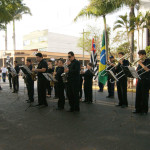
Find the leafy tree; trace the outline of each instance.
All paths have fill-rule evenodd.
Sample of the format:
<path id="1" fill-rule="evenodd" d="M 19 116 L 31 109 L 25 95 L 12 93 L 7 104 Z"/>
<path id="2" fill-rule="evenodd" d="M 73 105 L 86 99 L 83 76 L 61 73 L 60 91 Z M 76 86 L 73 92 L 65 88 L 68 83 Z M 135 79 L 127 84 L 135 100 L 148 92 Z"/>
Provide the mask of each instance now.
<path id="1" fill-rule="evenodd" d="M 84 45 L 84 50 L 87 52 L 91 53 L 92 43 L 92 39 L 93 37 L 95 41 L 96 49 L 97 53 L 100 54 L 101 47 L 102 35 L 103 34 L 101 34 L 99 29 L 95 27 L 88 26 L 88 27 L 84 35 L 84 39 L 83 41 L 83 37 L 82 35 L 78 41 L 77 47 L 78 45 L 78 47 L 83 48 L 83 43 Z M 83 42 L 84 40 L 84 44 Z"/>
<path id="2" fill-rule="evenodd" d="M 113 30 L 120 29 L 124 28 L 126 31 L 128 42 L 129 44 L 129 38 L 130 34 L 129 36 L 130 30 L 130 21 L 129 21 L 127 13 L 125 15 L 121 15 L 119 16 L 119 20 L 118 20 L 115 22 Z"/>
<path id="3" fill-rule="evenodd" d="M 150 46 L 147 46 L 146 49 L 146 53 L 150 53 Z"/>
<path id="4" fill-rule="evenodd" d="M 121 6 L 121 4 L 119 0 L 104 0 L 106 1 L 102 0 L 90 0 L 90 4 L 81 10 L 77 16 L 74 20 L 76 21 L 78 18 L 83 16 L 94 17 L 98 18 L 99 17 L 103 17 L 104 24 L 105 30 L 106 40 L 106 52 L 109 52 L 108 51 L 108 44 L 107 41 L 108 43 L 107 37 L 108 39 L 107 35 L 106 30 L 107 32 L 106 20 L 106 16 L 111 13 L 115 11 L 115 10 Z M 107 53 L 107 57 L 108 55 L 108 53 Z"/>

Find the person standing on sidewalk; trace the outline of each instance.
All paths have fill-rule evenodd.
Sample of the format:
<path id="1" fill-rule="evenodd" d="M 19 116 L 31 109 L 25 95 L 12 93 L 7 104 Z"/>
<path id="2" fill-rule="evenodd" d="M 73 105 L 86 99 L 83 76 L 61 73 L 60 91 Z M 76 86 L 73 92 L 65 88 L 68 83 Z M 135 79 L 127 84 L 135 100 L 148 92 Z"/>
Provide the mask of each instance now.
<path id="1" fill-rule="evenodd" d="M 115 70 L 116 73 L 118 73 L 120 73 L 119 76 L 118 75 L 118 79 L 120 76 L 121 78 L 119 80 L 117 83 L 117 90 L 118 94 L 119 104 L 115 106 L 121 106 L 123 108 L 128 107 L 127 92 L 127 76 L 124 75 L 122 78 L 121 76 L 125 73 L 123 72 L 121 73 L 119 72 L 121 72 L 123 70 L 122 67 L 126 67 L 129 66 L 129 61 L 125 59 L 121 59 L 125 54 L 123 53 L 125 52 L 119 52 L 118 55 L 120 59 L 119 62 Z"/>
<path id="2" fill-rule="evenodd" d="M 38 92 L 38 104 L 35 106 L 42 106 L 40 105 L 48 106 L 48 104 L 46 100 L 46 86 L 47 80 L 44 76 L 43 73 L 47 73 L 48 67 L 48 66 L 47 62 L 43 59 L 43 55 L 41 53 L 37 53 L 36 56 L 36 58 L 39 64 L 38 65 L 37 69 L 32 69 L 32 71 L 37 72 L 38 80 L 37 84 Z"/>
<path id="3" fill-rule="evenodd" d="M 137 87 L 136 88 L 136 92 L 135 107 L 135 111 L 133 113 L 139 114 L 140 112 L 142 115 L 146 115 L 148 112 L 148 107 L 149 93 L 150 77 L 150 59 L 146 57 L 146 51 L 144 50 L 140 50 L 138 53 L 140 59 L 137 70 L 139 75 L 140 74 L 143 74 L 141 75 L 140 75 L 140 79 L 138 79 Z"/>
<path id="4" fill-rule="evenodd" d="M 56 73 L 55 74 L 56 79 L 58 82 L 57 86 L 58 90 L 58 100 L 59 98 L 58 102 L 58 106 L 57 110 L 63 110 L 64 108 L 65 102 L 65 98 L 64 93 L 65 87 L 62 77 L 63 72 L 64 74 L 64 60 L 63 59 L 59 59 L 58 62 L 58 68 Z"/>
<path id="5" fill-rule="evenodd" d="M 4 65 L 1 69 L 2 71 L 2 78 L 3 82 L 6 82 L 7 69 Z"/>
<path id="6" fill-rule="evenodd" d="M 87 65 L 87 69 L 88 69 L 85 73 L 84 71 L 80 73 L 84 74 L 83 75 L 84 79 L 84 88 L 85 100 L 82 102 L 85 102 L 89 104 L 91 104 L 93 102 L 93 98 L 92 94 L 93 94 L 92 90 L 93 80 L 94 73 L 92 69 L 93 65 L 94 64 L 90 63 Z"/>
<path id="7" fill-rule="evenodd" d="M 18 62 L 16 61 L 14 61 L 14 65 L 15 65 L 14 69 L 16 70 L 16 75 L 12 77 L 13 85 L 13 92 L 11 93 L 17 93 L 19 89 L 19 73 L 20 69 L 18 65 Z"/>
<path id="8" fill-rule="evenodd" d="M 107 84 L 108 90 L 108 96 L 105 98 L 114 98 L 114 93 L 115 83 L 110 74 L 108 74 L 108 80 Z M 109 68 L 108 66 L 107 70 L 111 70 L 112 69 L 113 72 L 116 70 L 111 68 L 113 68 L 115 64 L 114 63 L 114 57 L 112 56 L 109 57 L 110 61 L 109 63 L 108 61 Z"/>
<path id="9" fill-rule="evenodd" d="M 80 80 L 80 63 L 79 61 L 75 59 L 74 53 L 72 51 L 68 53 L 68 57 L 71 62 L 72 63 L 68 66 L 70 67 L 65 69 L 65 73 L 68 73 L 68 79 L 67 90 L 70 107 L 70 110 L 68 112 L 80 111 L 79 102 L 79 96 Z"/>

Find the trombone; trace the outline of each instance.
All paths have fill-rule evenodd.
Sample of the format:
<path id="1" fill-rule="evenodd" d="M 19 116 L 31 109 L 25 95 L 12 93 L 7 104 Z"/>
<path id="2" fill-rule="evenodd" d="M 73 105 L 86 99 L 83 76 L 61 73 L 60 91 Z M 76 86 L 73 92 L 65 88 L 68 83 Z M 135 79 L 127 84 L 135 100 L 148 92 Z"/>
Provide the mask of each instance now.
<path id="1" fill-rule="evenodd" d="M 142 60 L 143 61 L 144 61 L 148 58 L 150 58 L 150 53 L 149 53 L 144 57 L 139 59 L 132 63 L 132 66 L 136 65 L 138 62 Z M 145 71 L 139 74 L 139 77 L 147 72 L 149 72 L 145 70 Z M 138 73 L 144 69 L 145 68 L 142 68 L 138 70 L 137 73 Z M 146 66 L 146 67 L 150 66 L 150 64 L 149 64 L 147 65 Z"/>
<path id="2" fill-rule="evenodd" d="M 128 59 L 131 56 L 132 53 L 128 53 L 126 54 L 120 58 L 118 60 L 116 59 L 114 60 L 115 61 L 115 63 L 119 63 L 120 60 L 122 60 L 122 59 Z M 105 76 L 107 74 L 108 69 L 113 64 L 112 62 L 110 65 L 107 66 L 105 70 L 102 71 L 101 74 L 100 74 L 101 76 Z M 112 71 L 112 70 L 118 66 L 118 64 L 115 64 L 110 70 Z M 123 70 L 117 74 L 118 76 L 120 74 L 123 72 Z M 103 74 L 104 71 L 105 73 Z M 105 71 L 106 71 L 106 72 Z"/>

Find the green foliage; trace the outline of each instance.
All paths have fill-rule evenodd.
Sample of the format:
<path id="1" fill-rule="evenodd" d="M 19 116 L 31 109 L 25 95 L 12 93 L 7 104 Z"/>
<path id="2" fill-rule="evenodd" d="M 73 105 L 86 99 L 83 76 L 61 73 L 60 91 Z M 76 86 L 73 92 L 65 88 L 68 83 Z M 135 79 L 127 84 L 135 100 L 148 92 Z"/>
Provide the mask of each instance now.
<path id="1" fill-rule="evenodd" d="M 78 18 L 84 16 L 92 17 L 90 16 L 96 17 L 105 16 L 110 13 L 114 12 L 117 8 L 121 7 L 121 2 L 120 4 L 119 0 L 110 0 L 112 1 L 108 0 L 90 0 L 90 4 L 81 10 L 74 20 L 75 21 L 77 21 Z M 116 2 L 117 1 L 119 2 Z"/>
<path id="2" fill-rule="evenodd" d="M 83 41 L 83 36 L 82 34 L 80 38 L 79 38 L 77 46 L 81 48 L 82 50 L 83 48 L 83 44 L 84 46 L 84 50 L 87 52 L 91 53 L 92 43 L 92 39 L 93 37 L 95 41 L 96 49 L 97 53 L 100 54 L 102 39 L 102 34 L 100 33 L 100 29 L 99 29 L 95 27 L 88 26 L 85 33 L 84 34 L 84 39 Z M 84 44 L 83 42 L 84 40 Z"/>
<path id="3" fill-rule="evenodd" d="M 150 46 L 147 46 L 146 49 L 146 53 L 150 53 Z"/>

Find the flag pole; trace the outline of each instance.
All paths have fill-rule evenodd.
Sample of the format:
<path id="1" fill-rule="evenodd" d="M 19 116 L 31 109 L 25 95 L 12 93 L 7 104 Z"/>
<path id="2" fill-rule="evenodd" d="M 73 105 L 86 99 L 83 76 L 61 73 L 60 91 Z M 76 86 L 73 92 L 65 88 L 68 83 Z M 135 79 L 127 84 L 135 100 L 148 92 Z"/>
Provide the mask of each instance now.
<path id="1" fill-rule="evenodd" d="M 105 30 L 105 43 L 106 57 L 106 62 L 108 62 L 108 45 L 107 40 L 108 42 L 107 37 L 107 29 L 106 16 L 104 15 L 103 17 Z"/>

